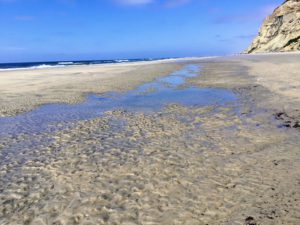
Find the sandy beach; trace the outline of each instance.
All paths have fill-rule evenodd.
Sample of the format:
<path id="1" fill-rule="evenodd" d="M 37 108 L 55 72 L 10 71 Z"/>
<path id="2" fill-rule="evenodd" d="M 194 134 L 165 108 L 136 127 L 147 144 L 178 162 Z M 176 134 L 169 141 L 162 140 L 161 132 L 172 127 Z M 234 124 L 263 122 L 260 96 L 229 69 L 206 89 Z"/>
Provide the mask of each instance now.
<path id="1" fill-rule="evenodd" d="M 15 115 L 19 113 L 28 111 L 42 104 L 59 103 L 66 103 L 73 104 L 83 101 L 88 93 L 102 93 L 110 91 L 123 91 L 131 89 L 144 82 L 148 82 L 157 77 L 166 75 L 182 67 L 174 62 L 174 60 L 166 60 L 164 61 L 141 62 L 135 63 L 109 64 L 82 66 L 71 66 L 59 68 L 31 69 L 4 71 L 0 71 L 0 91 L 1 95 L 0 100 L 0 116 L 4 116 Z"/>
<path id="2" fill-rule="evenodd" d="M 295 225 L 300 223 L 300 53 L 286 54 L 244 55 L 223 57 L 112 65 L 84 66 L 52 69 L 0 72 L 0 180 L 0 224 L 141 224 L 260 225 L 276 224 Z M 50 109 L 58 119 L 54 122 L 44 118 Z M 33 131 L 42 121 L 49 123 L 47 129 Z M 49 103 L 60 103 L 52 108 L 42 108 Z M 118 91 L 119 94 L 108 97 L 104 94 Z M 84 107 L 88 107 L 89 117 L 83 115 Z M 97 94 L 91 101 L 87 96 L 92 93 Z M 66 115 L 74 116 L 73 120 L 66 120 Z M 156 103 L 157 98 L 167 104 Z M 73 103 L 73 107 L 61 103 Z M 101 109 L 102 115 L 94 113 Z M 57 116 L 53 109 L 60 110 Z M 151 103 L 160 105 L 156 109 Z M 117 101 L 113 108 L 109 106 Z"/>

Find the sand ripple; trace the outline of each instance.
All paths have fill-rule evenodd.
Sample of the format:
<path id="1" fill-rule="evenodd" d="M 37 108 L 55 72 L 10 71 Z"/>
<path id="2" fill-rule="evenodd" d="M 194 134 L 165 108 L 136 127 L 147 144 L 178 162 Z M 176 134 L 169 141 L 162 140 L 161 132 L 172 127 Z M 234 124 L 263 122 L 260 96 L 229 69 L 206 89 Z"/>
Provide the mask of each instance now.
<path id="1" fill-rule="evenodd" d="M 43 145 L 36 145 L 36 149 L 19 147 L 12 155 L 3 149 L 1 157 L 5 163 L 1 163 L 0 198 L 0 224 L 243 224 L 258 221 L 262 224 L 297 224 L 299 220 L 299 192 L 292 187 L 299 185 L 300 170 L 293 170 L 299 162 L 299 139 L 285 131 L 279 130 L 273 124 L 261 123 L 262 117 L 245 117 L 238 115 L 232 106 L 195 108 L 190 108 L 177 105 L 171 105 L 160 112 L 150 114 L 116 111 L 107 112 L 104 118 L 78 122 L 73 128 L 60 131 L 51 137 L 41 134 L 29 139 L 36 143 L 48 143 Z M 28 136 L 5 140 L 4 146 L 17 142 L 23 142 Z"/>

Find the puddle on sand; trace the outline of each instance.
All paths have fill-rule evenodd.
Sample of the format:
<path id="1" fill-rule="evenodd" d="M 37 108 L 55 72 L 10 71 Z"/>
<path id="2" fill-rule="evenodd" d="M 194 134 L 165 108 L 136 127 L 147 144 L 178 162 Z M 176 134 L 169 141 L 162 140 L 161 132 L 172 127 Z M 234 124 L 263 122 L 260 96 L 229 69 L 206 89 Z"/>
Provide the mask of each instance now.
<path id="1" fill-rule="evenodd" d="M 8 117 L 0 118 L 0 137 L 23 134 L 34 134 L 44 132 L 52 132 L 60 129 L 54 124 L 65 122 L 71 122 L 79 120 L 87 120 L 101 116 L 105 112 L 110 110 L 121 109 L 140 112 L 151 112 L 156 111 L 171 103 L 177 103 L 188 106 L 193 106 L 222 105 L 230 102 L 234 102 L 237 99 L 234 93 L 226 89 L 210 88 L 184 87 L 185 79 L 196 76 L 200 68 L 198 66 L 190 65 L 165 77 L 157 79 L 154 81 L 140 86 L 136 89 L 123 93 L 114 92 L 103 95 L 92 95 L 88 96 L 86 101 L 82 103 L 73 105 L 65 104 L 51 104 L 42 106 L 30 112 L 13 117 Z"/>

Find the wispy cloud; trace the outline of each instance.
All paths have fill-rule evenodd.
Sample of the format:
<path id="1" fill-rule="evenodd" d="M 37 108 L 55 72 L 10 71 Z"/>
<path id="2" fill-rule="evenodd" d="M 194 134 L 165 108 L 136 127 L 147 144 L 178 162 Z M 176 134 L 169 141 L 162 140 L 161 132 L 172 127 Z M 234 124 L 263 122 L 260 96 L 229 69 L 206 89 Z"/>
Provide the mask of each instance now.
<path id="1" fill-rule="evenodd" d="M 16 0 L 0 0 L 0 3 L 12 3 L 18 1 Z"/>
<path id="2" fill-rule="evenodd" d="M 129 6 L 136 6 L 149 5 L 153 3 L 155 3 L 166 6 L 167 7 L 174 7 L 184 5 L 192 1 L 192 0 L 156 0 L 114 0 L 119 4 Z"/>
<path id="3" fill-rule="evenodd" d="M 171 7 L 175 7 L 179 6 L 184 5 L 192 1 L 193 0 L 167 0 L 165 4 L 167 5 L 165 6 Z"/>
<path id="4" fill-rule="evenodd" d="M 214 19 L 214 23 L 216 24 L 220 24 L 237 23 L 242 23 L 251 21 L 256 20 L 257 20 L 257 17 L 253 17 L 253 15 L 251 14 L 236 14 L 232 15 L 223 15 L 218 17 Z"/>
<path id="5" fill-rule="evenodd" d="M 245 34 L 247 35 L 243 34 L 241 35 L 234 36 L 236 37 L 234 38 L 245 40 L 250 40 L 252 39 L 257 35 L 253 34 Z"/>
<path id="6" fill-rule="evenodd" d="M 55 0 L 59 3 L 64 4 L 72 6 L 76 4 L 78 2 L 75 0 Z"/>
<path id="7" fill-rule="evenodd" d="M 147 5 L 152 3 L 156 1 L 154 0 L 116 0 L 116 2 L 123 5 L 132 6 Z"/>
<path id="8" fill-rule="evenodd" d="M 215 39 L 220 42 L 234 42 L 236 40 L 251 40 L 257 35 L 253 34 L 244 34 L 228 37 L 223 37 L 223 35 L 217 34 L 216 36 L 215 34 Z"/>
<path id="9" fill-rule="evenodd" d="M 262 20 L 272 13 L 276 7 L 276 5 L 267 5 L 260 8 L 259 8 L 255 11 L 247 12 L 243 13 L 239 13 L 227 15 L 223 15 L 218 17 L 214 20 L 214 23 L 219 24 L 238 23 L 244 23 L 256 21 L 260 21 Z"/>
<path id="10" fill-rule="evenodd" d="M 23 15 L 18 15 L 20 16 L 16 16 L 15 19 L 15 20 L 20 21 L 30 21 L 34 20 L 34 17 L 33 16 Z"/>
<path id="11" fill-rule="evenodd" d="M 11 52 L 18 52 L 27 50 L 27 49 L 23 47 L 13 46 L 0 46 L 0 50 L 2 51 Z"/>

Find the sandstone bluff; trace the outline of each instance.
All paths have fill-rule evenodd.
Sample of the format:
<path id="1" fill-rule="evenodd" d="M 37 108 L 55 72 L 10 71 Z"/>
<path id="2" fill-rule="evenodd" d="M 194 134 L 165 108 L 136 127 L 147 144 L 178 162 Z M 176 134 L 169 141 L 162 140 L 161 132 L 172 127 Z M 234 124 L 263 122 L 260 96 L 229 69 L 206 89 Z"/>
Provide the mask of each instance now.
<path id="1" fill-rule="evenodd" d="M 262 26 L 259 32 L 259 34 L 255 39 L 251 45 L 245 52 L 248 53 L 276 52 L 300 51 L 300 0 L 286 0 L 282 5 L 275 9 L 272 15 L 267 17 Z"/>

